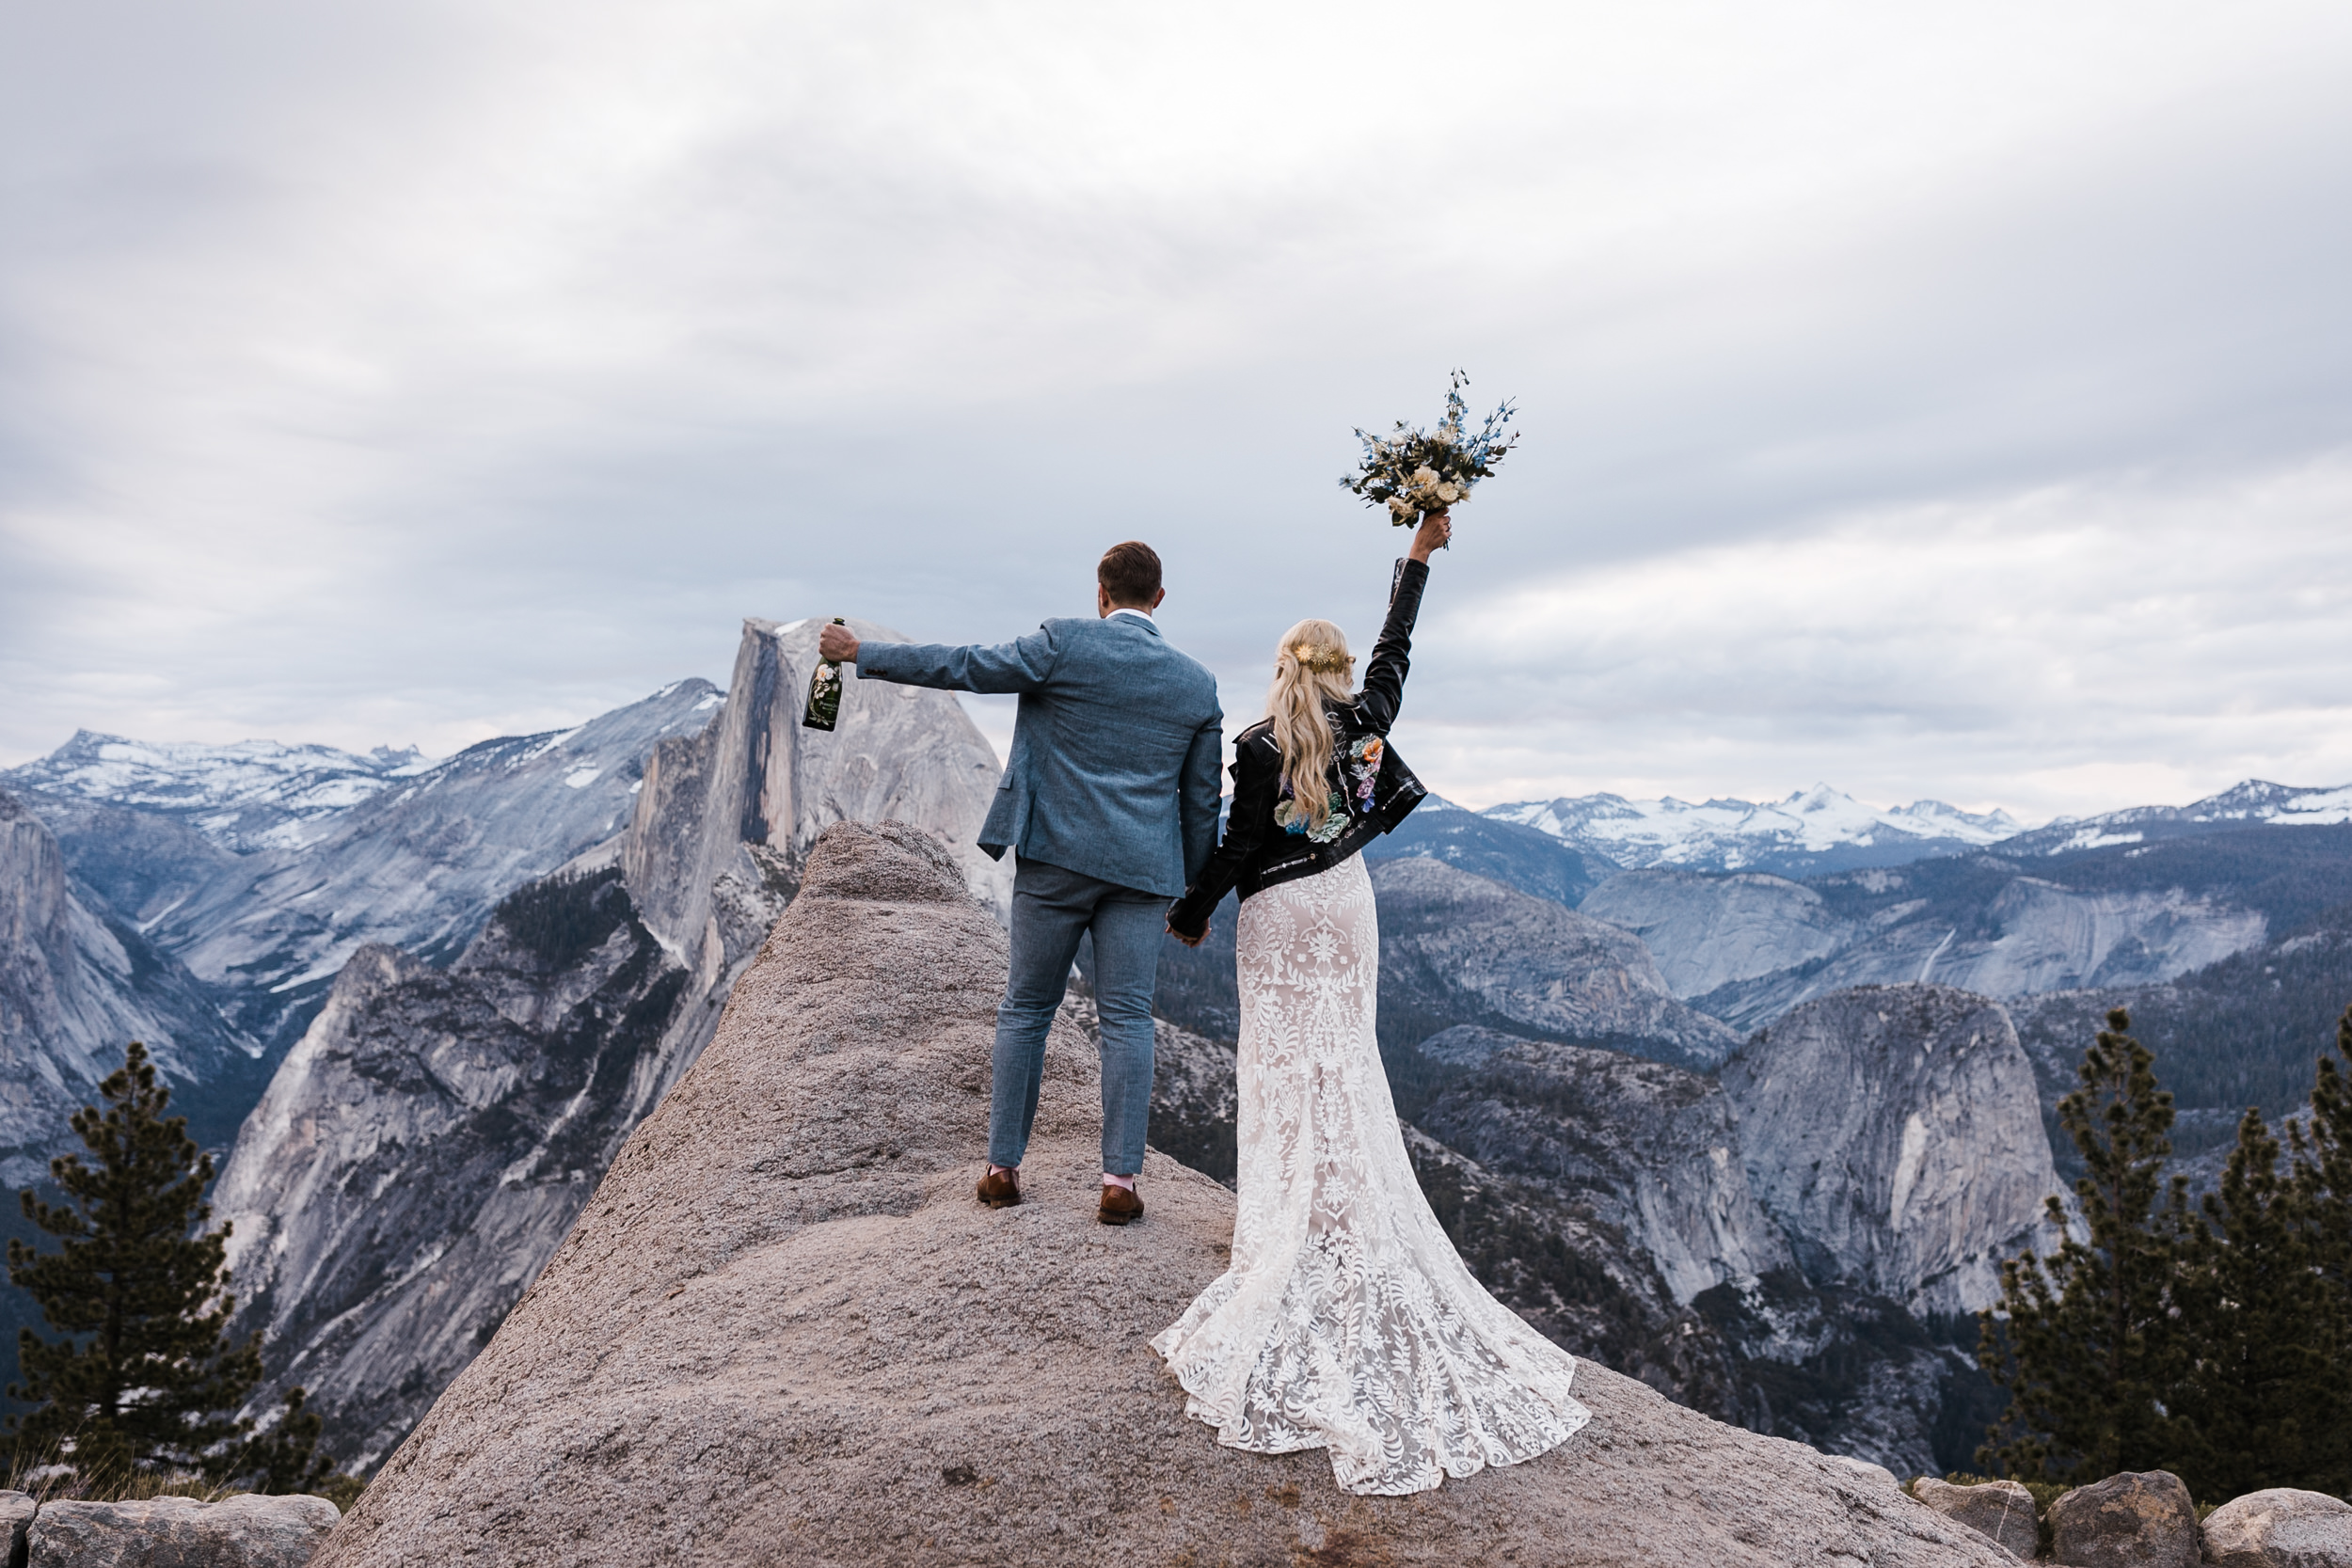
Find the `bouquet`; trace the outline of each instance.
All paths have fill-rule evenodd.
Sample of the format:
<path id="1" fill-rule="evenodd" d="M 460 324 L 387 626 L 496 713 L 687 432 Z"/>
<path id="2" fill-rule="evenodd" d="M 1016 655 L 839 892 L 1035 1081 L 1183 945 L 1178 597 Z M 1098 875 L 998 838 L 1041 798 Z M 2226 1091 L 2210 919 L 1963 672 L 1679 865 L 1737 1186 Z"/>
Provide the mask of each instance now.
<path id="1" fill-rule="evenodd" d="M 1442 510 L 1466 500 L 1477 481 L 1493 476 L 1495 467 L 1519 437 L 1503 430 L 1516 412 L 1508 399 L 1488 415 L 1475 436 L 1465 434 L 1466 405 L 1460 392 L 1468 379 L 1458 369 L 1452 373 L 1444 419 L 1435 430 L 1425 433 L 1399 420 L 1391 435 L 1376 436 L 1357 429 L 1364 452 L 1356 469 L 1340 480 L 1342 486 L 1365 499 L 1367 505 L 1385 505 L 1395 526 L 1411 526 L 1422 514 Z"/>

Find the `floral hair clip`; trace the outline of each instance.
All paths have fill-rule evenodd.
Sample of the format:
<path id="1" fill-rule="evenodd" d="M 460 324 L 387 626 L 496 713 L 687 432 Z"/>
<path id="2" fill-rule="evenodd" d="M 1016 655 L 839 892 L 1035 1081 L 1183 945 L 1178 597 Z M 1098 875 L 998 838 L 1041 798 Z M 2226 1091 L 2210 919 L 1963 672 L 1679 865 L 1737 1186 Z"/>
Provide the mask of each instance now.
<path id="1" fill-rule="evenodd" d="M 1353 657 L 1336 649 L 1317 647 L 1309 643 L 1290 644 L 1287 651 L 1302 669 L 1324 673 L 1343 673 L 1354 663 Z"/>

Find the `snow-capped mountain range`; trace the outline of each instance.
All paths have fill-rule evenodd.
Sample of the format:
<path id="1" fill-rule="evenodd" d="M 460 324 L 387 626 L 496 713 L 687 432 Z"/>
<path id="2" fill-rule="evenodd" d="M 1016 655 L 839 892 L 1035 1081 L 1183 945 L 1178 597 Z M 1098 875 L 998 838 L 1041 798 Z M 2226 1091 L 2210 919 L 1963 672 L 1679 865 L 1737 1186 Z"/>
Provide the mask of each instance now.
<path id="1" fill-rule="evenodd" d="M 1608 793 L 1491 806 L 1482 815 L 1532 827 L 1626 869 L 1667 866 L 1698 871 L 1766 870 L 1788 876 L 1896 863 L 1990 846 L 2020 834 L 2025 826 L 2004 811 L 1972 814 L 1932 800 L 1896 808 L 1873 808 L 1822 783 L 1778 801 L 1759 802 L 1720 798 L 1694 804 L 1671 798 L 1636 801 Z"/>
<path id="2" fill-rule="evenodd" d="M 1770 803 L 1720 798 L 1696 804 L 1677 800 L 1632 800 L 1608 793 L 1490 806 L 1479 816 L 1534 828 L 1571 847 L 1623 869 L 1674 868 L 1700 872 L 1762 871 L 1791 877 L 1897 864 L 1983 848 L 2007 857 L 2045 856 L 2265 825 L 2327 826 L 2352 823 L 2352 785 L 2297 787 L 2251 779 L 2186 806 L 2140 806 L 2083 817 L 2063 816 L 2030 830 L 2004 810 L 1970 814 L 1931 799 L 1891 809 L 1868 806 L 1823 784 Z"/>
<path id="3" fill-rule="evenodd" d="M 2352 786 L 2295 787 L 2251 779 L 2220 793 L 2183 807 L 2143 806 L 2081 818 L 2060 817 L 2046 826 L 2005 842 L 2002 852 L 2013 854 L 2049 854 L 2208 833 L 2232 827 L 2261 825 L 2328 826 L 2352 822 Z"/>
<path id="4" fill-rule="evenodd" d="M 286 745 L 271 740 L 247 740 L 225 745 L 146 742 L 84 730 L 50 755 L 0 773 L 0 787 L 38 790 L 51 796 L 131 807 L 182 818 L 220 847 L 235 853 L 299 847 L 325 820 L 340 816 L 398 779 L 422 773 L 434 765 L 415 749 L 379 747 L 366 756 L 321 745 Z"/>

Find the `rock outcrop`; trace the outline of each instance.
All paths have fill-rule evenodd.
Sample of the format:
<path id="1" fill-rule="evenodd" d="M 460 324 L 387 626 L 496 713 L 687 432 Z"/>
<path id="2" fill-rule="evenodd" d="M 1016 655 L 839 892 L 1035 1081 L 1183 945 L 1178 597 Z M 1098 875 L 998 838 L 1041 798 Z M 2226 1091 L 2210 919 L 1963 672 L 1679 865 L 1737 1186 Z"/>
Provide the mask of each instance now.
<path id="1" fill-rule="evenodd" d="M 1927 1312 L 1976 1311 L 1998 1298 L 1998 1261 L 2039 1241 L 2046 1198 L 2059 1188 L 2039 1113 L 2032 1068 L 2004 1010 L 1985 998 L 1941 986 L 1863 987 L 1808 1003 L 1756 1037 L 1723 1069 L 1721 1079 L 1737 1115 L 1750 1181 L 1764 1208 L 1788 1235 L 1809 1279 L 1859 1285 Z"/>
<path id="2" fill-rule="evenodd" d="M 1615 927 L 1424 857 L 1381 860 L 1371 866 L 1381 925 L 1380 1019 L 1383 1038 L 1417 1040 L 1454 1023 L 1480 1023 L 1518 1034 L 1601 1044 L 1683 1066 L 1709 1069 L 1739 1043 L 1732 1029 L 1677 1002 L 1641 942 Z"/>
<path id="3" fill-rule="evenodd" d="M 2352 1568 L 2352 1504 L 2328 1495 L 2297 1489 L 2277 1488 L 2250 1493 L 2219 1506 L 2202 1523 L 2205 1560 L 2217 1568 Z"/>
<path id="4" fill-rule="evenodd" d="M 988 1055 L 1005 939 L 946 849 L 902 826 L 830 828 L 808 861 L 800 895 L 736 990 L 713 1045 L 631 1138 L 570 1236 L 485 1351 L 446 1391 L 314 1560 L 324 1568 L 426 1561 L 759 1563 L 1220 1561 L 1746 1563 L 1998 1564 L 1997 1549 L 1845 1462 L 1712 1422 L 1594 1364 L 1578 1376 L 1595 1421 L 1551 1455 L 1407 1499 L 1340 1495 L 1322 1454 L 1261 1457 L 1223 1449 L 1183 1409 L 1145 1342 L 1224 1267 L 1233 1212 L 1228 1191 L 1155 1152 L 1146 1160 L 1144 1223 L 1110 1231 L 1091 1217 L 1098 1109 L 1092 1053 L 1067 1024 L 1054 1034 L 1024 1206 L 990 1212 L 969 1197 L 986 1119 Z"/>
<path id="5" fill-rule="evenodd" d="M 522 887 L 446 972 L 383 946 L 357 955 L 240 1133 L 215 1205 L 234 1226 L 230 1260 L 244 1299 L 234 1332 L 262 1331 L 274 1377 L 254 1408 L 265 1409 L 285 1384 L 302 1383 L 326 1421 L 329 1449 L 363 1467 L 386 1454 L 488 1337 L 567 1230 L 625 1138 L 703 1050 L 735 981 L 796 891 L 811 840 L 835 812 L 899 810 L 954 845 L 969 888 L 993 898 L 1002 875 L 972 844 L 996 773 L 993 753 L 949 693 L 853 683 L 834 735 L 801 730 L 798 697 L 814 656 L 815 626 L 747 622 L 731 689 L 699 735 L 657 745 L 626 834 L 564 875 Z"/>
<path id="6" fill-rule="evenodd" d="M 26 1531 L 25 1568 L 303 1568 L 340 1519 L 335 1504 L 318 1497 L 242 1495 L 208 1504 L 177 1496 L 121 1502 L 57 1501 L 42 1505 Z"/>

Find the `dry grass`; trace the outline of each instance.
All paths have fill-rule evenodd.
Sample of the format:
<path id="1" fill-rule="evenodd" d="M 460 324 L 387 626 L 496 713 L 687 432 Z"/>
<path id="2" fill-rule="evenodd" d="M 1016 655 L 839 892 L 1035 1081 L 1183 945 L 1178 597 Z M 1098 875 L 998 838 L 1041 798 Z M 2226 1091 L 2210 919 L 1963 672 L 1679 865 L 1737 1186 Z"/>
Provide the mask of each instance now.
<path id="1" fill-rule="evenodd" d="M 43 1504 L 54 1501 L 134 1502 L 162 1497 L 183 1497 L 204 1504 L 244 1495 L 246 1489 L 215 1484 L 194 1474 L 107 1467 L 86 1473 L 62 1465 L 43 1463 L 18 1453 L 3 1451 L 6 1463 L 0 1463 L 0 1490 L 23 1492 Z M 364 1488 L 364 1482 L 341 1476 L 319 1492 L 347 1513 Z"/>

